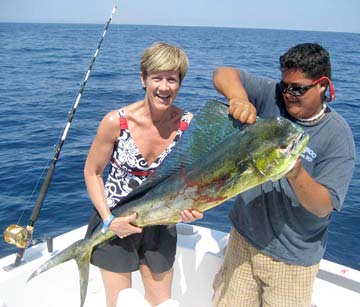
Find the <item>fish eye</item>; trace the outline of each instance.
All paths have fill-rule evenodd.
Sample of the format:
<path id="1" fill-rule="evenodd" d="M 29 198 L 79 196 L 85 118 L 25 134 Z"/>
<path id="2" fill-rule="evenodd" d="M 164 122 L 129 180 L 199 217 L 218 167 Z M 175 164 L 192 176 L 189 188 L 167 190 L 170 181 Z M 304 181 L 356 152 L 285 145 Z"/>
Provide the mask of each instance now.
<path id="1" fill-rule="evenodd" d="M 281 144 L 280 144 L 278 148 L 280 149 L 278 150 L 282 153 L 280 154 L 286 154 L 289 150 L 287 145 L 283 143 Z"/>

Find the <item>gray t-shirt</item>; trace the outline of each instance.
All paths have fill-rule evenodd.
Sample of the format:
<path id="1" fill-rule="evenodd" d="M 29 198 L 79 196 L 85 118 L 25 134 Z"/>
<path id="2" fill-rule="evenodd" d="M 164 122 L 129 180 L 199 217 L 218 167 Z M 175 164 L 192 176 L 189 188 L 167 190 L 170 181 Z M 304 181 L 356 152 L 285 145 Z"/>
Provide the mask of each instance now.
<path id="1" fill-rule="evenodd" d="M 261 252 L 286 263 L 307 266 L 312 265 L 319 262 L 323 256 L 326 246 L 328 226 L 331 216 L 320 218 L 310 212 L 299 203 L 291 186 L 285 177 L 275 182 L 268 182 L 239 195 L 229 215 L 234 228 Z M 301 156 L 303 168 L 319 183 L 328 188 L 334 208 L 340 211 L 353 173 L 355 161 L 355 146 L 351 131 L 345 120 L 335 111 L 328 106 L 324 118 L 315 124 L 296 123 L 302 126 L 305 132 L 310 135 L 310 141 Z M 241 70 L 241 79 L 251 101 L 255 106 L 260 117 L 266 117 L 283 116 L 291 119 L 283 106 L 282 97 L 276 81 L 257 77 Z"/>

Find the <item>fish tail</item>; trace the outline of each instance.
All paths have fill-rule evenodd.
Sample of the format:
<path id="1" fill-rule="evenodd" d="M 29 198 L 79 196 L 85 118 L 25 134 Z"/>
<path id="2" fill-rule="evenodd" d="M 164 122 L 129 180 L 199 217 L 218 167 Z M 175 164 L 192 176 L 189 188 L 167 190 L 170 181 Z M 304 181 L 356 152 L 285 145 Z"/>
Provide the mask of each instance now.
<path id="1" fill-rule="evenodd" d="M 82 307 L 85 301 L 87 291 L 89 275 L 90 260 L 92 252 L 92 248 L 88 243 L 88 239 L 83 239 L 75 242 L 67 248 L 56 255 L 47 261 L 35 270 L 30 276 L 27 281 L 27 282 L 38 275 L 60 264 L 68 261 L 74 259 L 76 262 L 78 267 L 80 278 L 80 297 L 81 301 L 80 306 Z"/>
<path id="2" fill-rule="evenodd" d="M 80 295 L 81 301 L 80 306 L 82 307 L 85 301 L 86 296 L 87 292 L 89 276 L 89 269 L 91 254 L 91 249 L 90 252 L 89 252 L 84 255 L 79 259 L 75 259 L 78 267 L 80 278 Z"/>

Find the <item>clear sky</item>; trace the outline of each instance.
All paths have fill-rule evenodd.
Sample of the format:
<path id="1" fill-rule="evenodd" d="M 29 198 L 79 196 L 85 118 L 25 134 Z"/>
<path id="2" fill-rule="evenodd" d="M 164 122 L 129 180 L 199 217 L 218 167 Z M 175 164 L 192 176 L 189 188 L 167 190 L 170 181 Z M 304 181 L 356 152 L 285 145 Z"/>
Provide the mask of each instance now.
<path id="1" fill-rule="evenodd" d="M 109 16 L 114 5 L 119 6 L 112 23 L 125 24 L 147 24 L 201 26 L 216 26 L 254 28 L 289 29 L 306 30 L 346 32 L 353 32 L 360 33 L 360 0 L 247 0 L 163 0 L 19 0 L 0 0 L 0 22 L 49 22 L 72 23 L 104 23 Z"/>

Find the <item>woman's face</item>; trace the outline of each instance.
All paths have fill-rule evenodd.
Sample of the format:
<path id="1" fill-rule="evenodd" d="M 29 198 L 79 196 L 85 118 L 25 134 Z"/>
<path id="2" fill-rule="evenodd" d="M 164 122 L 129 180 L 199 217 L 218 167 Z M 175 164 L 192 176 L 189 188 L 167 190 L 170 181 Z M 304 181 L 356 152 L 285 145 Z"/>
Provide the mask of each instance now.
<path id="1" fill-rule="evenodd" d="M 286 108 L 288 112 L 292 117 L 299 118 L 310 118 L 314 116 L 320 112 L 323 106 L 324 94 L 327 85 L 326 82 L 321 82 L 309 88 L 303 95 L 299 96 L 294 96 L 287 92 L 282 94 L 285 104 Z M 309 78 L 300 70 L 291 69 L 282 72 L 282 83 L 287 86 L 306 86 L 310 85 L 314 80 Z"/>
<path id="2" fill-rule="evenodd" d="M 171 70 L 169 71 L 162 71 L 155 73 L 150 74 L 145 78 L 141 75 L 142 84 L 146 91 L 146 95 L 145 99 L 153 106 L 159 109 L 167 108 L 172 105 L 176 98 L 178 92 L 180 88 L 180 70 Z"/>

